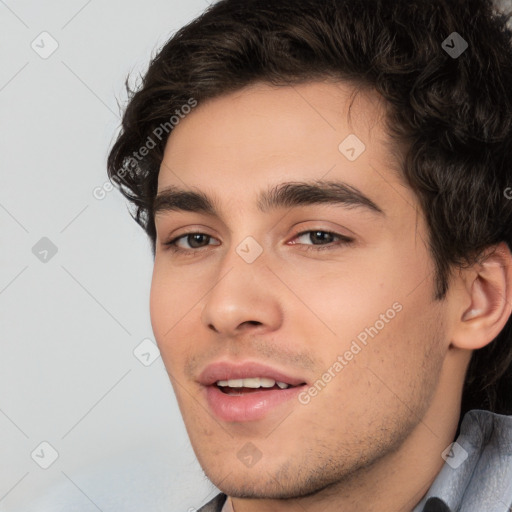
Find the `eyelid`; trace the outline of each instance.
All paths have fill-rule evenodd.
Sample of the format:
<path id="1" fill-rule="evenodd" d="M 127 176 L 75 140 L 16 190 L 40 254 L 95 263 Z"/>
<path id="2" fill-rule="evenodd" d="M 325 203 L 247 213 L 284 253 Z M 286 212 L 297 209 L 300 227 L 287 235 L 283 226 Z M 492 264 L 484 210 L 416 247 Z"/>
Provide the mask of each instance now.
<path id="1" fill-rule="evenodd" d="M 214 235 L 209 234 L 210 229 L 206 226 L 199 224 L 191 224 L 180 228 L 171 230 L 171 234 L 166 234 L 160 237 L 163 240 L 161 245 L 165 245 L 172 241 L 187 235 L 198 234 L 203 234 L 215 238 Z M 161 232 L 167 231 L 167 229 L 162 229 Z"/>
<path id="2" fill-rule="evenodd" d="M 344 234 L 330 228 L 315 227 L 305 228 L 304 227 L 301 229 L 295 230 L 291 236 L 291 239 L 293 239 L 308 233 L 321 232 L 330 234 L 334 236 L 342 239 L 346 241 L 354 241 L 355 237 L 348 234 Z"/>
<path id="3" fill-rule="evenodd" d="M 207 237 L 210 239 L 218 240 L 214 236 L 207 233 L 203 231 L 188 231 L 178 235 L 174 235 L 168 239 L 168 241 L 162 243 L 162 245 L 167 246 L 173 246 L 177 247 L 176 244 L 180 239 L 183 239 L 193 235 L 202 235 Z M 180 249 L 183 251 L 192 251 L 197 252 L 203 248 L 198 249 Z M 216 245 L 221 245 L 219 244 L 213 244 Z"/>

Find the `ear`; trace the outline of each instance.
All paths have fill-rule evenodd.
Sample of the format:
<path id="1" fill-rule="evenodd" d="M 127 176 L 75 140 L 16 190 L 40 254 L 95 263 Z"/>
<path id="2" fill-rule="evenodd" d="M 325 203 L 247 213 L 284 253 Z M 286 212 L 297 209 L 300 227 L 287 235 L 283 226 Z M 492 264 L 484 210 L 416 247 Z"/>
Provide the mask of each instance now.
<path id="1" fill-rule="evenodd" d="M 464 284 L 457 293 L 457 299 L 460 307 L 456 308 L 457 316 L 451 338 L 451 345 L 460 349 L 474 350 L 484 347 L 496 338 L 505 325 L 512 312 L 512 254 L 506 243 L 503 242 L 490 248 L 484 254 L 482 260 L 471 267 L 461 270 L 460 276 Z"/>

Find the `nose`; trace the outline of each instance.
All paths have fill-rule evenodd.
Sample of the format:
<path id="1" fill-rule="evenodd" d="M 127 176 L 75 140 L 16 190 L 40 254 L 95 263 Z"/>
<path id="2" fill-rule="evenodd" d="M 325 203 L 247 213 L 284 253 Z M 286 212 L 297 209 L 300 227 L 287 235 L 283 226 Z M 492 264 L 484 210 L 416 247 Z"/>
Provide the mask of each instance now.
<path id="1" fill-rule="evenodd" d="M 211 292 L 207 295 L 201 315 L 202 324 L 217 333 L 227 336 L 235 336 L 248 331 L 256 331 L 262 333 L 279 329 L 283 319 L 283 308 L 279 299 L 279 282 L 267 266 L 265 262 L 264 252 L 255 262 L 247 263 L 233 249 L 224 259 Z"/>

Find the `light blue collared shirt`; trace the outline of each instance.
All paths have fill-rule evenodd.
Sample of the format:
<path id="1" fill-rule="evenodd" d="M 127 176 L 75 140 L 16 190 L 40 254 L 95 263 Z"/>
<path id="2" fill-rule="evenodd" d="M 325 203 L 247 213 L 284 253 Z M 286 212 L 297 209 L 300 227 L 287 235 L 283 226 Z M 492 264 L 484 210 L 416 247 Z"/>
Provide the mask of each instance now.
<path id="1" fill-rule="evenodd" d="M 458 438 L 446 455 L 446 462 L 422 501 L 416 506 L 413 512 L 445 511 L 450 512 L 510 512 L 512 504 L 512 416 L 500 415 L 482 410 L 471 410 L 463 418 Z M 432 501 L 427 505 L 428 498 L 437 498 L 435 506 Z"/>

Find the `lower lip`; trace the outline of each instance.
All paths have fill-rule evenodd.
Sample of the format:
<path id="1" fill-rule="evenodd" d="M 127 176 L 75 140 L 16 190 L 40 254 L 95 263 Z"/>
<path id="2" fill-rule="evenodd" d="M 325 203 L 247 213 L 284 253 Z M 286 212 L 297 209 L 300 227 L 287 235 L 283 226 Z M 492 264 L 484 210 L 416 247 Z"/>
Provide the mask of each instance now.
<path id="1" fill-rule="evenodd" d="M 216 416 L 222 420 L 229 422 L 248 422 L 262 419 L 273 409 L 286 402 L 296 397 L 305 386 L 305 385 L 298 386 L 285 389 L 277 389 L 262 391 L 252 392 L 236 396 L 224 393 L 215 385 L 206 386 L 206 399 L 210 408 Z"/>

